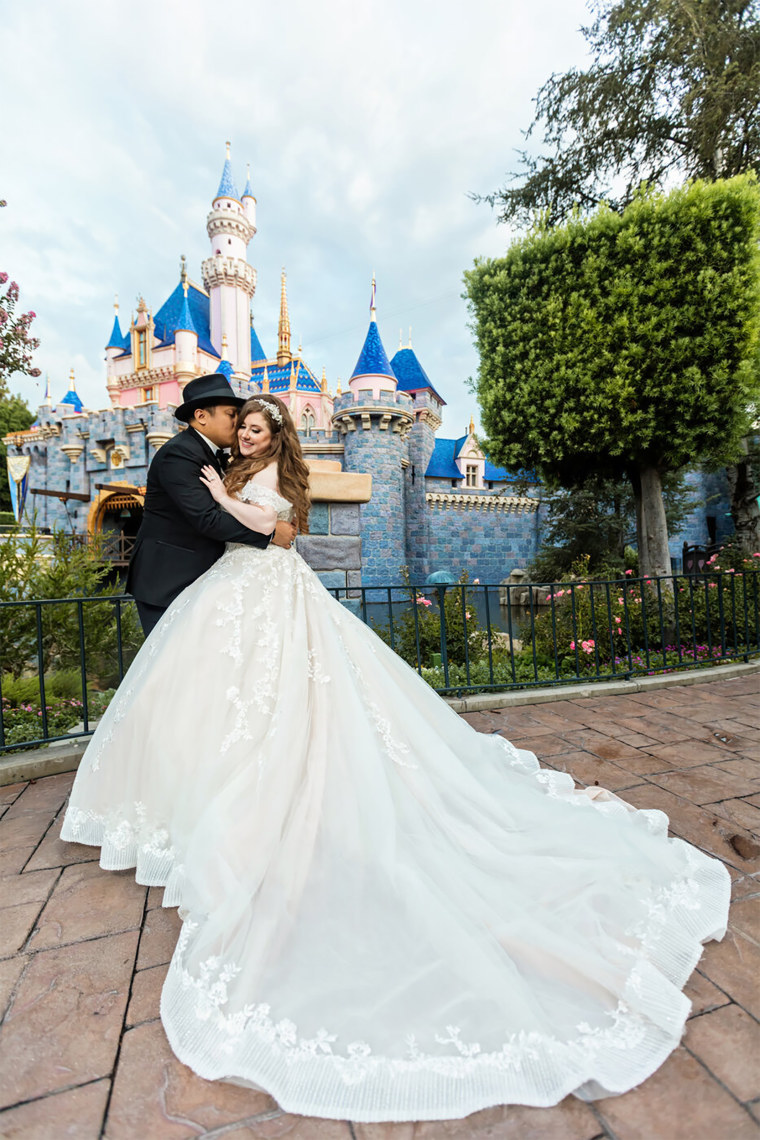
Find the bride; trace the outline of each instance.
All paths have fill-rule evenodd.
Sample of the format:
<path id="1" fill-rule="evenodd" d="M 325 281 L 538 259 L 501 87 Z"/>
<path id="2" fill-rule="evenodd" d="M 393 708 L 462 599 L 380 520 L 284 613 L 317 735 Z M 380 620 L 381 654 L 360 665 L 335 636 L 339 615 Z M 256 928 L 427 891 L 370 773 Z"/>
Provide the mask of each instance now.
<path id="1" fill-rule="evenodd" d="M 264 1088 L 289 1112 L 366 1122 L 456 1118 L 498 1103 L 550 1106 L 572 1092 L 587 1100 L 624 1092 L 648 1077 L 678 1044 L 691 1003 L 681 992 L 708 939 L 724 936 L 730 879 L 722 864 L 667 833 L 667 817 L 659 811 L 635 811 L 609 793 L 592 798 L 499 736 L 475 733 L 390 649 L 328 593 L 295 550 L 230 545 L 222 559 L 177 598 L 143 646 L 93 737 L 76 777 L 62 832 L 63 839 L 100 846 L 102 868 L 136 868 L 137 882 L 165 887 L 163 906 L 179 906 L 183 926 L 163 990 L 160 1015 L 174 1052 L 200 1076 Z M 265 393 L 241 408 L 234 459 L 223 483 L 210 467 L 203 478 L 216 499 L 247 526 L 270 534 L 276 519 L 295 517 L 304 530 L 308 509 L 307 471 L 286 405 Z"/>

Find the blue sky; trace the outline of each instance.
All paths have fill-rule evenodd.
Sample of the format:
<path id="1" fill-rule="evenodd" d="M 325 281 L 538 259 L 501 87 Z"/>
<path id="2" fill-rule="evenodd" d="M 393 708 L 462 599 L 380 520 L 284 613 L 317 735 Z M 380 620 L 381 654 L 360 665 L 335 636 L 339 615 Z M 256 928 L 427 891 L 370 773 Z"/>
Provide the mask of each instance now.
<path id="1" fill-rule="evenodd" d="M 39 2 L 5 6 L 0 52 L 5 98 L 0 194 L 9 204 L 0 214 L 0 265 L 21 285 L 21 307 L 38 313 L 33 329 L 43 342 L 35 360 L 60 398 L 74 366 L 78 390 L 88 408 L 106 407 L 104 347 L 113 321 L 113 295 L 118 292 L 124 328 L 141 294 L 155 312 L 178 280 L 180 255 L 187 255 L 190 277 L 200 282 L 200 264 L 209 249 L 204 222 L 220 177 L 227 138 L 240 191 L 249 161 L 258 205 L 258 230 L 247 253 L 259 276 L 252 310 L 265 351 L 274 353 L 281 267 L 286 266 L 294 346 L 302 340 L 304 358 L 319 375 L 325 366 L 331 391 L 351 374 L 366 332 L 372 271 L 377 275 L 378 325 L 390 356 L 411 327 L 413 347 L 446 404 L 443 435 L 460 435 L 477 406 L 465 383 L 478 369 L 462 295 L 462 275 L 476 257 L 502 254 L 512 235 L 468 195 L 501 185 L 532 116 L 532 98 L 549 73 L 584 63 L 584 42 L 578 28 L 589 19 L 585 0 L 290 0 L 230 0 L 222 6 L 191 0 Z M 17 376 L 11 386 L 35 406 L 42 397 L 35 381 Z"/>

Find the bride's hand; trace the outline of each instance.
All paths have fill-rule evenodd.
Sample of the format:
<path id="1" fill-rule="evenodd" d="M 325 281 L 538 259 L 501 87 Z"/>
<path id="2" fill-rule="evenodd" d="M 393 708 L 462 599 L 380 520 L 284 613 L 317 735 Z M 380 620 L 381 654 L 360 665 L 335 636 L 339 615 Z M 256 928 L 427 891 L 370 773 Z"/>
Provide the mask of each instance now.
<path id="1" fill-rule="evenodd" d="M 216 502 L 221 503 L 226 498 L 227 494 L 223 481 L 214 467 L 210 465 L 205 465 L 202 469 L 201 480 L 207 488 Z"/>

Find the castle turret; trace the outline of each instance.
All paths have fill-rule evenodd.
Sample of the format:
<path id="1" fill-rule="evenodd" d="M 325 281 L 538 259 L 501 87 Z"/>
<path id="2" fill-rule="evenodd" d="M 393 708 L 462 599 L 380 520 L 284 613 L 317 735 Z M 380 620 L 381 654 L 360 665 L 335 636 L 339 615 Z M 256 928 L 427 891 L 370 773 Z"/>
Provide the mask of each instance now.
<path id="1" fill-rule="evenodd" d="M 430 538 L 430 518 L 426 500 L 426 472 L 435 448 L 435 435 L 442 422 L 442 407 L 445 402 L 435 389 L 412 348 L 410 329 L 409 343 L 403 347 L 400 337 L 399 349 L 392 359 L 391 366 L 397 378 L 399 391 L 407 392 L 413 401 L 414 424 L 408 436 L 408 452 L 409 464 L 405 470 L 407 548 L 409 572 L 413 582 L 424 582 L 431 569 L 429 562 Z"/>
<path id="2" fill-rule="evenodd" d="M 184 296 L 175 331 L 175 348 L 176 352 L 175 375 L 181 391 L 189 380 L 193 379 L 198 373 L 197 365 L 198 333 L 193 320 L 188 299 L 188 283 L 186 274 L 183 274 L 183 286 Z"/>
<path id="3" fill-rule="evenodd" d="M 245 214 L 248 220 L 255 229 L 256 217 L 256 199 L 252 191 L 250 172 L 250 163 L 247 166 L 247 178 L 246 183 L 241 200 Z"/>
<path id="4" fill-rule="evenodd" d="M 397 390 L 397 383 L 381 340 L 376 321 L 373 281 L 373 300 L 370 325 L 359 360 L 349 383 L 349 391 L 335 398 L 332 423 L 343 435 L 345 470 L 370 473 L 372 477 L 372 495 L 370 501 L 362 504 L 360 512 L 363 559 L 363 585 L 374 585 L 402 582 L 402 567 L 407 564 L 404 503 L 404 467 L 408 465 L 407 435 L 414 423 L 411 397 Z"/>
<path id="5" fill-rule="evenodd" d="M 255 225 L 238 196 L 232 177 L 229 142 L 227 143 L 226 156 L 221 179 L 207 222 L 207 231 L 211 244 L 211 256 L 202 263 L 203 283 L 210 296 L 210 336 L 213 347 L 221 354 L 222 338 L 226 334 L 233 371 L 236 378 L 247 383 L 251 375 L 250 303 L 256 288 L 256 273 L 246 260 L 247 246 L 256 231 Z"/>
<path id="6" fill-rule="evenodd" d="M 292 361 L 291 342 L 291 335 L 286 287 L 286 272 L 283 266 L 281 277 L 281 289 L 280 310 L 278 328 L 278 347 L 276 361 L 278 366 L 282 366 Z"/>
<path id="7" fill-rule="evenodd" d="M 118 390 L 118 381 L 113 372 L 113 361 L 124 352 L 129 343 L 129 338 L 125 338 L 120 327 L 119 318 L 119 304 L 117 295 L 114 302 L 114 320 L 111 332 L 106 347 L 106 385 L 112 405 L 117 405 L 119 401 Z"/>

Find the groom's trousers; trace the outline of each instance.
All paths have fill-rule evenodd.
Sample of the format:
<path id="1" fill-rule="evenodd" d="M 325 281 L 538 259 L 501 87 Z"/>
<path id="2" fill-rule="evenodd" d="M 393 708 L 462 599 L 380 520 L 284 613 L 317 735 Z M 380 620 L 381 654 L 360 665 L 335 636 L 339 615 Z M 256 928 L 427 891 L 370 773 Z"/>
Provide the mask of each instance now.
<path id="1" fill-rule="evenodd" d="M 166 611 L 166 607 L 155 606 L 135 599 L 138 614 L 145 637 L 147 637 Z"/>

